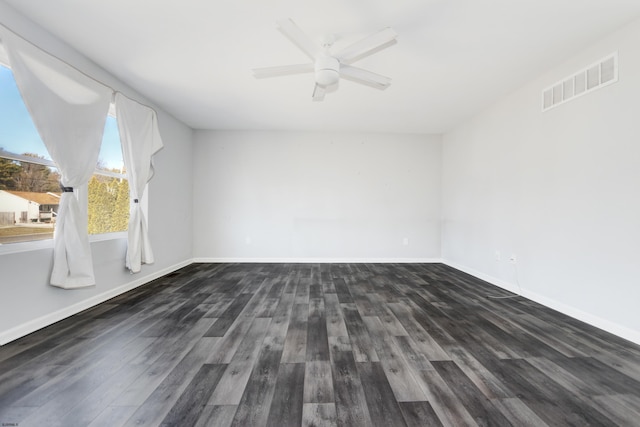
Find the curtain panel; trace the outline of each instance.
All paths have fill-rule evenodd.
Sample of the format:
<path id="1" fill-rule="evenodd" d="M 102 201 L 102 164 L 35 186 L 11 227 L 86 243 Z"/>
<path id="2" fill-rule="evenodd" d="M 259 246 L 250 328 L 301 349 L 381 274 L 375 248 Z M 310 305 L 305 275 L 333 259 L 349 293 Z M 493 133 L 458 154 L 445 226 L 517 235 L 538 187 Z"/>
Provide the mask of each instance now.
<path id="1" fill-rule="evenodd" d="M 124 161 L 130 189 L 130 215 L 128 227 L 128 244 L 125 262 L 125 266 L 133 273 L 140 272 L 142 264 L 149 264 L 155 262 L 148 233 L 148 225 L 140 204 L 146 185 L 154 174 L 153 157 L 163 146 L 159 131 L 156 112 L 150 108 L 126 97 L 120 93 L 116 93 L 115 99 L 118 127 L 122 144 Z"/>
<path id="2" fill-rule="evenodd" d="M 0 26 L 0 35 L 19 89 L 36 127 L 47 149 L 61 176 L 62 193 L 54 237 L 54 260 L 50 284 L 62 288 L 77 288 L 95 285 L 95 281 L 87 229 L 87 219 L 77 200 L 78 189 L 85 188 L 96 167 L 106 119 L 113 91 L 67 64 L 52 56 Z"/>

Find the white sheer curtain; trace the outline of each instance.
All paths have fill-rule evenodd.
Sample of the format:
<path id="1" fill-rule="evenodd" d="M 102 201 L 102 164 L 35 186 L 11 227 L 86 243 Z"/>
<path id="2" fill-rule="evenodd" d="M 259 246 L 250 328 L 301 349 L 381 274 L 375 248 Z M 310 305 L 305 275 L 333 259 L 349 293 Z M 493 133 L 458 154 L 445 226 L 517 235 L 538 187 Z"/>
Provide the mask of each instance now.
<path id="1" fill-rule="evenodd" d="M 125 265 L 132 273 L 140 272 L 142 264 L 149 264 L 155 262 L 148 234 L 147 221 L 142 211 L 140 201 L 143 195 L 146 185 L 153 175 L 153 155 L 160 150 L 163 146 L 158 127 L 157 116 L 154 110 L 128 98 L 120 93 L 115 94 L 118 127 L 123 148 L 123 154 L 130 191 L 130 215 L 128 227 L 128 244 Z"/>
<path id="2" fill-rule="evenodd" d="M 112 90 L 41 50 L 0 26 L 0 35 L 18 86 L 27 107 L 46 147 L 61 175 L 61 185 L 63 189 L 54 237 L 54 263 L 50 281 L 52 285 L 63 288 L 80 288 L 95 284 L 91 254 L 87 231 L 87 219 L 80 208 L 75 191 L 86 186 L 96 166 L 106 119 L 112 94 Z"/>

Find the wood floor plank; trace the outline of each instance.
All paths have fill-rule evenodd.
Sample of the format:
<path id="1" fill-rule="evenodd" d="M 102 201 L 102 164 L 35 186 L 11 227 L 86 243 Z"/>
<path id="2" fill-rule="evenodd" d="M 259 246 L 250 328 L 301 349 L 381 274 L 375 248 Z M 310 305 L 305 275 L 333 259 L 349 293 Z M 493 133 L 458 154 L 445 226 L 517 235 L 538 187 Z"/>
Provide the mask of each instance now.
<path id="1" fill-rule="evenodd" d="M 417 383 L 410 370 L 408 364 L 401 351 L 387 333 L 384 327 L 378 317 L 363 317 L 363 320 L 369 332 L 375 349 L 379 357 L 387 380 L 392 390 L 396 400 L 399 402 L 408 401 L 425 401 L 426 397 L 423 391 Z"/>
<path id="2" fill-rule="evenodd" d="M 296 292 L 295 297 L 295 304 L 309 304 L 310 279 L 307 277 L 302 277 L 298 279 Z"/>
<path id="3" fill-rule="evenodd" d="M 171 342 L 154 362 L 153 364 L 147 366 L 147 368 L 137 380 L 129 386 L 120 390 L 120 393 L 113 405 L 120 406 L 142 405 L 148 397 L 152 395 L 166 380 L 166 379 L 191 351 L 194 350 L 194 355 L 203 356 L 212 348 L 216 346 L 217 339 L 211 340 L 201 341 L 201 339 L 212 323 L 212 319 L 202 319 L 181 338 Z M 167 390 L 171 390 L 170 382 L 165 385 Z M 188 358 L 184 366 L 190 363 Z M 197 362 L 192 364 L 196 366 Z"/>
<path id="4" fill-rule="evenodd" d="M 419 346 L 420 352 L 426 356 L 428 360 L 450 360 L 450 356 L 445 352 L 441 346 L 422 326 L 415 318 L 415 314 L 410 308 L 401 303 L 392 303 L 387 306 L 393 313 L 412 339 L 415 344 Z M 452 338 L 446 338 L 452 344 L 456 343 Z"/>
<path id="5" fill-rule="evenodd" d="M 486 295 L 509 293 L 443 264 L 342 264 L 198 263 L 186 267 L 0 348 L 0 423 L 7 425 L 92 426 L 192 425 L 217 427 L 278 425 L 331 426 L 489 426 L 635 425 L 640 417 L 640 347 L 523 298 L 487 299 Z"/>
<path id="6" fill-rule="evenodd" d="M 373 302 L 370 298 L 371 293 L 371 286 L 364 280 L 354 280 L 353 283 L 349 283 L 349 289 L 353 299 L 354 303 L 362 317 L 375 316 L 382 314 L 380 307 Z"/>
<path id="7" fill-rule="evenodd" d="M 275 389 L 282 351 L 266 349 L 263 343 L 263 348 L 247 384 L 231 425 L 234 426 L 251 426 L 266 425 Z"/>
<path id="8" fill-rule="evenodd" d="M 309 296 L 310 300 L 315 299 L 322 299 L 323 295 L 322 285 L 321 285 L 319 277 L 318 277 L 316 282 L 312 281 L 310 285 L 309 292 Z"/>
<path id="9" fill-rule="evenodd" d="M 322 295 L 309 299 L 309 317 L 320 316 L 325 316 L 325 307 L 324 300 Z"/>
<path id="10" fill-rule="evenodd" d="M 133 383 L 138 379 L 147 367 L 143 365 L 133 365 L 129 364 L 116 371 L 96 388 L 85 396 L 76 400 L 75 404 L 71 410 L 60 420 L 60 424 L 64 426 L 82 426 L 90 424 L 97 417 L 119 396 L 119 392 Z"/>
<path id="11" fill-rule="evenodd" d="M 360 378 L 372 423 L 375 426 L 385 426 L 394 425 L 400 427 L 406 425 L 399 405 L 390 386 L 381 364 L 378 362 L 370 363 L 357 363 L 357 368 Z"/>
<path id="12" fill-rule="evenodd" d="M 294 298 L 293 293 L 285 292 L 282 296 L 280 302 L 276 308 L 276 311 L 271 319 L 270 325 L 264 338 L 261 351 L 265 351 L 269 350 L 274 351 L 283 352 L 290 319 L 293 308 Z M 296 289 L 294 287 L 290 289 Z"/>
<path id="13" fill-rule="evenodd" d="M 334 403 L 303 403 L 303 414 L 301 426 L 304 427 L 337 427 L 337 417 Z"/>
<path id="14" fill-rule="evenodd" d="M 252 324 L 253 319 L 249 317 L 243 317 L 234 323 L 227 332 L 225 336 L 219 339 L 218 345 L 212 350 L 211 354 L 208 355 L 206 363 L 213 364 L 226 364 L 230 363 L 236 351 L 245 337 Z"/>
<path id="15" fill-rule="evenodd" d="M 532 427 L 543 427 L 548 425 L 539 417 L 525 404 L 519 398 L 508 398 L 504 399 L 496 399 L 492 401 L 493 403 L 511 423 L 513 426 Z"/>
<path id="16" fill-rule="evenodd" d="M 377 316 L 383 324 L 388 334 L 395 336 L 408 336 L 408 333 L 402 324 L 393 313 L 386 305 L 386 301 L 378 294 L 367 295 L 378 308 L 378 314 Z"/>
<path id="17" fill-rule="evenodd" d="M 238 405 L 250 376 L 259 353 L 261 349 L 264 338 L 270 325 L 270 319 L 262 318 L 255 318 L 241 343 L 227 367 L 221 378 L 218 382 L 208 402 L 208 405 L 216 406 L 225 405 Z"/>
<path id="18" fill-rule="evenodd" d="M 597 396 L 593 397 L 595 404 L 594 406 L 602 413 L 617 424 L 623 426 L 631 426 L 637 423 L 640 419 L 640 397 L 632 394 L 613 394 L 615 395 Z"/>
<path id="19" fill-rule="evenodd" d="M 4 375 L 0 384 L 0 419 L 2 419 L 2 410 L 14 404 L 14 402 L 23 398 L 51 381 L 53 381 L 70 368 L 66 366 L 52 365 L 41 365 L 40 367 L 30 370 L 16 369 L 11 371 Z"/>
<path id="20" fill-rule="evenodd" d="M 255 317 L 261 317 L 268 318 L 272 317 L 280 301 L 279 298 L 265 298 L 262 303 L 262 304 L 255 313 Z"/>
<path id="21" fill-rule="evenodd" d="M 522 321 L 524 316 L 519 316 L 514 319 L 512 318 L 507 319 L 499 315 L 492 310 L 492 306 L 480 314 L 489 321 L 504 329 L 509 334 L 515 335 L 522 331 L 528 336 L 533 337 L 538 341 L 543 343 L 560 354 L 567 357 L 584 356 L 585 354 L 570 344 L 560 339 L 549 333 L 549 330 L 544 330 L 541 326 L 545 323 L 536 321 L 535 317 L 529 316 L 529 320 L 525 322 Z"/>
<path id="22" fill-rule="evenodd" d="M 406 423 L 408 427 L 418 427 L 431 426 L 435 427 L 442 426 L 442 423 L 428 401 L 415 401 L 413 402 L 399 402 L 399 405 Z"/>
<path id="23" fill-rule="evenodd" d="M 211 299 L 211 304 L 205 315 L 202 317 L 209 318 L 218 318 L 222 316 L 233 302 L 234 302 L 234 298 L 226 296 L 226 294 L 218 293 L 214 293 L 207 298 L 204 302 Z"/>
<path id="24" fill-rule="evenodd" d="M 334 362 L 334 354 L 337 352 L 351 352 L 352 348 L 350 340 L 348 336 L 341 336 L 337 337 L 329 337 L 329 345 L 331 357 L 331 361 Z"/>
<path id="25" fill-rule="evenodd" d="M 328 336 L 336 337 L 339 336 L 348 336 L 348 333 L 337 294 L 326 293 L 324 294 L 325 306 L 325 311 L 327 326 L 326 324 Z"/>
<path id="26" fill-rule="evenodd" d="M 331 365 L 330 361 L 307 361 L 305 368 L 304 397 L 304 403 L 330 403 L 334 401 L 333 384 Z"/>
<path id="27" fill-rule="evenodd" d="M 335 287 L 337 296 L 341 304 L 348 303 L 354 303 L 353 299 L 349 289 L 344 279 L 345 278 L 337 278 L 333 280 Z"/>
<path id="28" fill-rule="evenodd" d="M 552 361 L 557 364 L 574 375 L 598 389 L 601 394 L 613 394 L 640 393 L 640 382 L 628 377 L 622 373 L 592 357 L 576 357 L 572 358 L 557 358 Z"/>
<path id="29" fill-rule="evenodd" d="M 589 401 L 582 400 L 569 390 L 563 388 L 551 378 L 538 370 L 524 360 L 504 360 L 496 363 L 498 375 L 506 381 L 515 394 L 541 418 L 548 424 L 589 425 L 613 426 L 615 424 L 591 406 Z"/>
<path id="30" fill-rule="evenodd" d="M 237 407 L 236 405 L 224 405 L 220 406 L 205 406 L 199 418 L 194 427 L 229 427 L 233 420 Z"/>
<path id="31" fill-rule="evenodd" d="M 553 361 L 546 358 L 528 358 L 525 359 L 528 363 L 553 380 L 565 389 L 570 390 L 575 394 L 587 396 L 593 396 L 602 394 L 601 389 L 595 384 L 591 384 L 561 367 Z"/>
<path id="32" fill-rule="evenodd" d="M 472 312 L 464 316 L 459 316 L 460 303 L 456 300 L 455 309 L 449 308 L 443 310 L 435 304 L 430 304 L 416 292 L 410 292 L 410 305 L 414 307 L 413 314 L 415 319 L 445 350 L 450 345 L 455 345 L 460 342 L 474 342 L 476 346 L 483 349 L 486 353 L 490 353 L 492 358 L 521 358 L 528 354 L 519 352 L 517 347 L 510 347 L 508 342 L 501 342 L 499 338 L 494 337 L 491 333 L 478 326 L 479 321 L 477 316 Z"/>
<path id="33" fill-rule="evenodd" d="M 433 366 L 425 354 L 421 353 L 420 349 L 410 336 L 393 336 L 392 339 L 398 348 L 402 353 L 405 359 L 413 371 L 428 370 L 434 370 Z"/>
<path id="34" fill-rule="evenodd" d="M 486 368 L 468 351 L 464 347 L 456 346 L 447 349 L 448 353 L 456 364 L 475 385 L 484 397 L 491 399 L 500 398 L 508 398 L 514 396 L 512 392 L 491 372 Z"/>
<path id="35" fill-rule="evenodd" d="M 415 372 L 420 384 L 424 391 L 428 401 L 444 426 L 476 426 L 478 425 L 469 413 L 461 400 L 462 396 L 458 397 L 435 370 L 420 370 Z"/>
<path id="36" fill-rule="evenodd" d="M 137 408 L 136 406 L 109 406 L 102 411 L 96 418 L 92 420 L 88 427 L 119 427 L 124 425 L 126 421 L 130 418 Z"/>
<path id="37" fill-rule="evenodd" d="M 510 426 L 511 424 L 505 417 L 480 391 L 456 364 L 454 361 L 433 361 L 433 365 L 440 376 L 461 401 L 469 413 L 479 425 L 488 426 Z"/>
<path id="38" fill-rule="evenodd" d="M 288 329 L 282 359 L 282 363 L 300 363 L 306 360 L 307 341 L 309 306 L 305 303 L 296 303 L 293 307 Z"/>
<path id="39" fill-rule="evenodd" d="M 161 426 L 187 426 L 194 425 L 199 418 L 207 403 L 212 392 L 215 388 L 227 367 L 226 365 L 215 365 L 203 364 L 183 393 L 162 421 Z"/>
<path id="40" fill-rule="evenodd" d="M 321 269 L 320 278 L 322 289 L 323 294 L 333 293 L 334 295 L 336 292 L 335 285 L 333 281 L 331 270 L 334 267 L 330 264 L 322 264 Z"/>
<path id="41" fill-rule="evenodd" d="M 200 345 L 196 344 L 192 348 L 173 368 L 153 390 L 153 391 L 143 402 L 125 425 L 133 426 L 148 425 L 158 425 L 165 417 L 172 407 L 180 398 L 202 367 L 210 350 L 209 343 L 212 341 L 207 341 Z M 122 400 L 121 396 L 118 400 Z"/>
<path id="42" fill-rule="evenodd" d="M 323 311 L 321 314 L 315 314 L 308 318 L 307 327 L 307 337 L 306 360 L 309 361 L 328 361 L 330 357 L 328 342 L 327 322 Z"/>
<path id="43" fill-rule="evenodd" d="M 379 361 L 378 355 L 376 353 L 368 331 L 355 305 L 356 304 L 341 304 L 343 314 L 349 335 L 356 362 L 374 362 Z"/>
<path id="44" fill-rule="evenodd" d="M 272 400 L 266 425 L 274 427 L 296 427 L 300 426 L 302 420 L 303 396 L 305 373 L 305 363 L 284 363 L 280 365 L 275 387 L 274 396 Z"/>
<path id="45" fill-rule="evenodd" d="M 372 425 L 363 388 L 352 352 L 348 351 L 336 351 L 332 353 L 332 370 L 333 384 L 337 417 L 337 424 L 341 426 L 368 426 Z"/>
<path id="46" fill-rule="evenodd" d="M 146 338 L 131 342 L 122 348 L 124 353 L 118 362 L 106 358 L 98 359 L 92 364 L 87 363 L 70 368 L 64 371 L 64 375 L 59 375 L 44 384 L 40 387 L 15 402 L 14 406 L 38 406 L 42 408 L 34 419 L 45 420 L 54 416 L 46 414 L 55 412 L 56 418 L 60 418 L 68 411 L 82 398 L 92 392 L 111 376 L 123 368 L 128 361 L 146 348 L 153 339 Z"/>
<path id="47" fill-rule="evenodd" d="M 245 307 L 253 296 L 252 294 L 247 293 L 243 293 L 232 302 L 223 313 L 219 316 L 215 322 L 205 335 L 208 337 L 223 337 L 238 317 L 240 313 Z"/>

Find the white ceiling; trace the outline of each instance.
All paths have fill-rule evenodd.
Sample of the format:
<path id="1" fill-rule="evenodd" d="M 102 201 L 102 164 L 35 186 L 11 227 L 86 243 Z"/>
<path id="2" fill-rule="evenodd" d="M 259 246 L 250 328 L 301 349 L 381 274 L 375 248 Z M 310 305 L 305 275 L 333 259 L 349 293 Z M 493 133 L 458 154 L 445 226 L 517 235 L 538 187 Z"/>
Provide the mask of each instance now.
<path id="1" fill-rule="evenodd" d="M 640 0 L 327 0 L 321 1 L 281 0 L 118 0 L 98 1 L 76 0 L 4 0 L 9 4 L 190 126 L 197 129 L 256 129 L 442 133 L 604 35 L 640 16 Z M 337 92 L 328 93 L 323 102 L 312 102 L 313 73 L 257 80 L 252 75 L 251 68 L 309 62 L 306 56 L 276 29 L 276 19 L 291 17 L 310 37 L 319 40 L 328 33 L 339 37 L 334 46 L 336 50 L 389 25 L 398 33 L 397 44 L 353 64 L 392 78 L 392 85 L 384 92 L 343 79 Z"/>

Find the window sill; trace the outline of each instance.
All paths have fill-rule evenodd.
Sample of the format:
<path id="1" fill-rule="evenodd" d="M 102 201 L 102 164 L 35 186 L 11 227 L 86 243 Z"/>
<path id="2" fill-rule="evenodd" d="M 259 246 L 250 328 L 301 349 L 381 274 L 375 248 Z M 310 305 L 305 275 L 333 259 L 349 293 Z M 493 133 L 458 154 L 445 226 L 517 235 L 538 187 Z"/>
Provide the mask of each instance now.
<path id="1" fill-rule="evenodd" d="M 0 255 L 17 253 L 28 252 L 46 249 L 53 249 L 53 239 L 45 239 L 41 240 L 24 242 L 0 244 Z M 124 232 L 106 233 L 105 234 L 89 235 L 89 241 L 90 243 L 127 238 L 127 233 L 125 230 Z"/>
<path id="2" fill-rule="evenodd" d="M 49 249 L 53 248 L 53 239 L 43 239 L 45 240 L 30 241 L 26 242 L 10 243 L 0 244 L 0 255 L 16 253 L 36 251 L 36 250 Z"/>
<path id="3" fill-rule="evenodd" d="M 103 234 L 99 234 L 89 235 L 89 241 L 90 243 L 110 240 L 121 239 L 125 239 L 127 238 L 127 234 L 126 230 L 121 232 L 107 233 Z"/>

